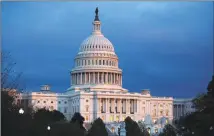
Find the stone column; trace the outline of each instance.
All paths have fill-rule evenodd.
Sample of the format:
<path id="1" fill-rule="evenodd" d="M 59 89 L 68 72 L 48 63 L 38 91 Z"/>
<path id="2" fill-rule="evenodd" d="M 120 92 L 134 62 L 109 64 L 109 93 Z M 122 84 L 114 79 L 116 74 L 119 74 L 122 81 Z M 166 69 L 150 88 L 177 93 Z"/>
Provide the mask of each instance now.
<path id="1" fill-rule="evenodd" d="M 119 99 L 118 103 L 119 101 L 118 112 L 120 112 L 121 115 L 121 113 L 122 106 L 120 105 L 122 105 L 121 100 L 121 99 Z"/>
<path id="2" fill-rule="evenodd" d="M 78 73 L 76 73 L 76 84 L 79 84 L 78 80 L 79 78 L 78 77 Z"/>
<path id="3" fill-rule="evenodd" d="M 116 82 L 117 80 L 116 84 L 118 85 L 118 72 L 116 75 Z"/>
<path id="4" fill-rule="evenodd" d="M 77 74 L 75 72 L 75 83 L 77 86 Z"/>
<path id="5" fill-rule="evenodd" d="M 104 79 L 104 72 L 102 72 L 102 83 L 103 85 L 105 80 Z"/>
<path id="6" fill-rule="evenodd" d="M 108 84 L 110 84 L 110 73 L 108 71 Z"/>
<path id="7" fill-rule="evenodd" d="M 80 84 L 82 84 L 82 71 L 80 74 Z"/>
<path id="8" fill-rule="evenodd" d="M 114 73 L 112 73 L 112 84 L 114 84 Z"/>
<path id="9" fill-rule="evenodd" d="M 115 73 L 113 74 L 114 78 L 114 84 L 116 84 L 116 74 Z"/>
<path id="10" fill-rule="evenodd" d="M 109 100 L 110 99 L 106 98 L 106 113 L 109 113 Z"/>
<path id="11" fill-rule="evenodd" d="M 75 74 L 73 74 L 74 78 L 73 77 L 74 86 L 76 83 L 76 78 Z"/>
<path id="12" fill-rule="evenodd" d="M 105 114 L 106 112 L 106 99 L 107 98 L 103 99 L 103 107 Z"/>
<path id="13" fill-rule="evenodd" d="M 93 72 L 93 84 L 95 84 L 95 72 Z"/>
<path id="14" fill-rule="evenodd" d="M 141 103 L 139 102 L 141 102 L 138 98 L 137 103 L 137 113 L 140 114 L 141 114 L 141 105 L 140 107 Z"/>
<path id="15" fill-rule="evenodd" d="M 91 82 L 90 80 L 91 76 L 90 78 L 90 72 L 88 72 L 88 84 L 92 83 Z"/>
<path id="16" fill-rule="evenodd" d="M 130 114 L 129 109 L 128 111 L 129 107 L 129 103 L 128 105 L 129 102 L 127 98 L 126 101 L 126 105 L 125 106 L 126 112 L 125 110 L 126 114 Z"/>
<path id="17" fill-rule="evenodd" d="M 86 84 L 87 82 L 86 75 L 86 71 L 84 75 L 84 81 L 85 79 L 84 83 Z"/>
<path id="18" fill-rule="evenodd" d="M 107 73 L 105 71 L 105 85 L 108 81 L 107 80 Z"/>
<path id="19" fill-rule="evenodd" d="M 120 85 L 120 74 L 118 74 L 118 85 Z"/>
<path id="20" fill-rule="evenodd" d="M 98 84 L 100 83 L 99 78 L 99 71 L 98 73 L 98 80 L 97 78 Z"/>
<path id="21" fill-rule="evenodd" d="M 121 87 L 122 85 L 122 73 L 121 75 Z"/>
<path id="22" fill-rule="evenodd" d="M 78 73 L 78 84 L 80 84 L 80 73 Z"/>

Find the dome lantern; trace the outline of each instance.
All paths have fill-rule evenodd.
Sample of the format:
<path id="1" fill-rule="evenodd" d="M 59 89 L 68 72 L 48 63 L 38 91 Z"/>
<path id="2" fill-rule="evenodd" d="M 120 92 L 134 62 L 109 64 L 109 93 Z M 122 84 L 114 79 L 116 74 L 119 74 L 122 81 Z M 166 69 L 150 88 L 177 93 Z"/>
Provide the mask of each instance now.
<path id="1" fill-rule="evenodd" d="M 98 35 L 102 35 L 101 30 L 101 23 L 99 19 L 98 12 L 98 6 L 95 11 L 95 15 L 96 13 L 95 18 L 93 24 L 93 33 L 92 34 Z"/>

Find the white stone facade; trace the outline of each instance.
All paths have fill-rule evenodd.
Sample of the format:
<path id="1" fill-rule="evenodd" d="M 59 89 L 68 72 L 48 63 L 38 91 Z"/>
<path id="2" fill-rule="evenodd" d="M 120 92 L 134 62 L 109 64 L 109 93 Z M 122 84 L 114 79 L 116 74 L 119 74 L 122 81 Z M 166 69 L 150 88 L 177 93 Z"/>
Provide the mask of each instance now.
<path id="1" fill-rule="evenodd" d="M 195 111 L 195 108 L 192 102 L 192 99 L 174 99 L 173 102 L 174 107 L 173 108 L 174 119 L 178 119 L 182 116 L 185 116 L 187 114 Z"/>
<path id="2" fill-rule="evenodd" d="M 114 50 L 113 44 L 106 38 L 104 36 L 101 31 L 101 23 L 97 15 L 93 23 L 93 30 L 91 35 L 83 41 L 81 45 L 78 53 L 74 60 L 75 64 L 74 68 L 70 71 L 71 81 L 71 85 L 64 94 L 54 93 L 49 92 L 50 88 L 51 87 L 45 86 L 42 87 L 41 92 L 34 92 L 26 94 L 22 94 L 24 99 L 31 100 L 27 103 L 32 104 L 35 109 L 43 107 L 46 107 L 51 110 L 55 109 L 61 111 L 70 120 L 75 112 L 80 112 L 85 118 L 85 122 L 90 122 L 94 121 L 98 117 L 102 118 L 104 122 L 122 121 L 128 116 L 137 121 L 144 120 L 145 116 L 151 115 L 152 120 L 156 120 L 162 117 L 165 117 L 172 121 L 173 117 L 173 97 L 155 97 L 151 96 L 149 90 L 144 90 L 140 93 L 131 93 L 126 89 L 122 88 L 122 71 L 119 67 L 119 61 L 117 56 Z"/>

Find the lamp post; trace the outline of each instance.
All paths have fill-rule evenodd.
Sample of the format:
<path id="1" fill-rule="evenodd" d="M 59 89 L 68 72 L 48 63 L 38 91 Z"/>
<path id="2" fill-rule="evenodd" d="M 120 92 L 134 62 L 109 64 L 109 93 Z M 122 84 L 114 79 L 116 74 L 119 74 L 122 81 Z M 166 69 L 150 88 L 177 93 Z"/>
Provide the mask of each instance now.
<path id="1" fill-rule="evenodd" d="M 213 136 L 214 133 L 212 125 L 210 128 L 210 134 L 212 134 Z"/>
<path id="2" fill-rule="evenodd" d="M 50 132 L 51 128 L 48 124 L 47 128 L 48 132 L 48 136 L 50 136 Z"/>
<path id="3" fill-rule="evenodd" d="M 20 107 L 19 114 L 23 115 L 21 114 L 24 114 L 24 110 L 21 108 Z"/>

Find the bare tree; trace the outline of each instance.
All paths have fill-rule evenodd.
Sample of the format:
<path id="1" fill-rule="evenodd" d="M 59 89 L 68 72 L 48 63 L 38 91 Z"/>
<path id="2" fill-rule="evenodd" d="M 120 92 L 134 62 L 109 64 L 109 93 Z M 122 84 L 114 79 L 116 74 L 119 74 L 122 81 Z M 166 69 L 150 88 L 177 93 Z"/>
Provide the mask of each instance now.
<path id="1" fill-rule="evenodd" d="M 1 90 L 5 90 L 10 91 L 14 89 L 16 89 L 18 91 L 22 90 L 23 88 L 20 78 L 22 74 L 21 72 L 16 72 L 15 70 L 15 66 L 16 64 L 12 58 L 10 53 L 8 52 L 1 52 Z"/>

